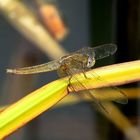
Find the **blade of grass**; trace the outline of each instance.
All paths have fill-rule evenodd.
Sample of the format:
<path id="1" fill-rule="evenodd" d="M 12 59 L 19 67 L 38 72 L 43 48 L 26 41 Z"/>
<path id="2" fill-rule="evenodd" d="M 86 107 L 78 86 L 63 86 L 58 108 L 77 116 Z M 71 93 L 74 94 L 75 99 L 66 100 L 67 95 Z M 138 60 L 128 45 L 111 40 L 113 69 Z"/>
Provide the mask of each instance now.
<path id="1" fill-rule="evenodd" d="M 99 97 L 101 101 L 108 101 L 114 99 L 115 99 L 116 95 L 114 98 L 113 95 L 113 94 L 115 91 L 111 89 L 95 90 L 97 89 L 93 90 L 93 93 L 96 98 L 96 95 L 98 99 Z M 69 94 L 71 95 L 67 96 L 62 100 L 54 107 L 58 108 L 56 107 L 61 107 L 63 106 L 76 104 L 81 102 L 82 101 L 81 98 L 78 98 L 80 97 L 73 94 Z M 140 98 L 140 88 L 118 88 L 125 93 L 129 100 L 130 99 L 136 99 Z M 92 102 L 93 100 L 93 99 L 86 96 L 85 95 L 84 100 L 87 101 Z M 103 93 L 106 93 L 104 94 L 110 95 L 110 100 L 108 96 L 102 96 Z"/>
<path id="2" fill-rule="evenodd" d="M 124 132 L 125 136 L 130 140 L 138 140 L 140 139 L 140 135 L 139 131 L 129 120 L 126 116 L 124 116 L 122 112 L 113 104 L 109 102 L 105 102 L 104 104 L 103 102 L 104 107 L 110 112 L 112 113 L 110 114 L 108 114 L 104 112 L 100 112 L 103 114 L 114 124 L 123 132 Z"/>
<path id="3" fill-rule="evenodd" d="M 28 39 L 34 43 L 40 49 L 48 55 L 51 59 L 55 59 L 60 57 L 64 55 L 66 52 L 51 36 L 38 20 L 32 12 L 27 7 L 27 6 L 18 0 L 0 0 L 0 8 L 2 13 L 10 22 L 14 27 Z"/>
<path id="4" fill-rule="evenodd" d="M 49 84 L 44 86 L 28 95 L 14 104 L 10 106 L 0 113 L 0 139 L 2 139 L 20 127 L 26 124 L 26 123 L 34 118 L 43 112 L 48 109 L 59 101 L 65 96 L 68 94 L 67 91 L 67 86 L 68 82 L 64 80 L 57 80 L 59 81 L 55 81 Z"/>
<path id="5" fill-rule="evenodd" d="M 83 74 L 79 74 L 75 75 L 76 78 L 72 78 L 71 83 L 71 84 L 73 88 L 68 89 L 72 92 L 75 91 L 72 89 L 78 89 L 78 91 L 83 90 L 84 90 L 85 87 L 83 86 L 83 87 L 81 86 L 77 87 L 77 78 L 83 85 L 87 85 L 86 86 L 87 89 L 91 89 L 104 87 L 111 86 L 121 85 L 133 82 L 140 81 L 140 60 L 136 60 L 138 61 L 134 61 L 117 64 L 112 65 L 98 68 L 91 70 L 85 73 L 85 74 L 87 77 L 86 79 Z M 98 75 L 100 79 L 102 79 L 103 80 L 98 80 Z"/>
<path id="6" fill-rule="evenodd" d="M 8 135 L 31 120 L 40 114 L 48 109 L 55 104 L 65 96 L 67 95 L 68 77 L 61 79 L 53 82 L 33 92 L 9 107 L 0 113 L 0 138 L 1 139 Z M 77 77 L 80 82 L 85 83 L 86 83 L 86 88 L 96 88 L 113 85 L 118 85 L 140 80 L 140 61 L 132 61 L 134 62 L 130 62 L 119 64 L 103 67 L 92 70 L 86 73 L 88 77 L 89 77 L 91 73 L 97 73 L 102 77 L 106 79 L 110 78 L 109 82 L 100 81 L 95 77 L 86 78 L 81 74 L 76 74 Z M 71 83 L 72 89 L 77 85 L 76 80 L 72 78 Z M 78 90 L 84 90 L 84 88 L 82 89 L 81 85 Z"/>
<path id="7" fill-rule="evenodd" d="M 77 104 L 81 102 L 82 101 L 81 98 L 78 98 L 80 97 L 73 94 L 69 94 L 71 95 L 65 97 L 64 99 L 57 103 L 58 104 L 53 107 L 56 108 L 69 105 Z M 115 99 L 116 95 L 114 98 L 112 92 L 115 92 L 114 91 L 114 90 L 112 91 L 112 89 L 96 90 L 95 88 L 94 92 L 95 98 L 97 95 L 97 98 L 99 98 L 98 96 L 100 96 L 100 100 L 103 101 L 108 101 L 113 99 L 111 98 Z M 140 88 L 118 88 L 125 93 L 129 100 L 130 99 L 136 99 L 140 98 Z M 93 100 L 94 99 L 85 96 L 84 99 L 86 101 L 92 102 Z M 9 106 L 11 105 L 6 105 L 4 106 L 0 106 L 0 112 L 2 111 Z M 110 99 L 109 100 L 108 96 L 102 96 L 102 94 L 103 92 L 108 95 L 110 95 Z"/>

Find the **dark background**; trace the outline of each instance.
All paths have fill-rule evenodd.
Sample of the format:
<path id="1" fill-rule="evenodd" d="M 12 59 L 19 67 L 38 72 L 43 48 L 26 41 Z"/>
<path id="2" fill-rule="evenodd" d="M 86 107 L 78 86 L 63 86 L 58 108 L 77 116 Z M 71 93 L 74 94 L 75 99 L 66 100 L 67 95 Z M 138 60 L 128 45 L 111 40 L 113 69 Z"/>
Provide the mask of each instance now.
<path id="1" fill-rule="evenodd" d="M 90 47 L 102 44 L 109 43 L 116 43 L 118 46 L 118 50 L 112 59 L 106 59 L 103 61 L 99 61 L 96 66 L 107 65 L 112 63 L 116 63 L 130 61 L 139 59 L 140 55 L 140 0 L 93 0 L 58 0 L 57 3 L 63 13 L 70 32 L 66 39 L 61 42 L 65 49 L 69 51 L 73 51 L 78 49 L 82 47 L 90 46 Z M 37 118 L 31 122 L 26 126 L 10 136 L 6 140 L 11 140 L 16 139 L 21 140 L 25 139 L 34 140 L 92 140 L 112 140 L 125 139 L 120 131 L 111 123 L 105 118 L 94 110 L 88 103 L 81 103 L 76 105 L 66 106 L 56 109 L 52 109 L 44 113 Z M 10 91 L 11 88 L 10 85 L 12 80 L 21 79 L 22 82 L 28 80 L 29 76 L 24 76 L 24 78 L 20 76 L 10 76 L 6 74 L 5 69 L 8 67 L 12 67 L 19 66 L 20 60 L 14 59 L 21 56 L 29 59 L 29 63 L 35 64 L 42 63 L 49 61 L 45 54 L 34 47 L 32 43 L 28 41 L 9 24 L 5 18 L 1 14 L 0 19 L 0 41 L 1 45 L 0 58 L 0 75 L 1 79 L 0 81 L 1 89 L 0 87 L 1 93 L 0 102 L 2 105 L 6 103 L 11 103 L 18 100 L 26 94 L 46 84 L 58 78 L 56 72 L 40 74 L 34 77 L 36 86 L 30 87 L 30 83 L 23 86 L 24 89 L 22 93 L 17 90 Z M 139 102 L 135 100 L 131 101 L 130 100 L 128 105 L 122 108 L 126 115 L 130 117 L 133 116 L 137 116 L 139 114 Z M 127 86 L 138 86 L 138 82 Z M 14 97 L 12 93 L 16 91 L 14 94 Z"/>

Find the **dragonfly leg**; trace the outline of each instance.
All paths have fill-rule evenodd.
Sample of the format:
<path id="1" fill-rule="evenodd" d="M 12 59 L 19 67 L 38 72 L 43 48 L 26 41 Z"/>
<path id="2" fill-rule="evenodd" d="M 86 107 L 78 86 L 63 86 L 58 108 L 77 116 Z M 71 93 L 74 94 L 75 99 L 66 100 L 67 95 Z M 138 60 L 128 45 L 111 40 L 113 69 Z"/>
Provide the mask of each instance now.
<path id="1" fill-rule="evenodd" d="M 100 100 L 96 99 L 96 98 L 93 94 L 90 93 L 88 94 L 92 99 L 93 97 L 95 104 L 96 102 L 96 106 L 97 104 L 99 108 L 100 109 L 106 113 L 109 114 L 109 113 L 102 103 L 101 104 Z"/>
<path id="2" fill-rule="evenodd" d="M 99 80 L 102 78 L 97 74 L 98 73 L 92 72 L 95 74 L 92 74 L 92 76 Z"/>
<path id="3" fill-rule="evenodd" d="M 83 70 L 83 74 L 86 79 L 88 79 L 88 78 L 84 71 Z"/>
<path id="4" fill-rule="evenodd" d="M 82 72 L 83 76 L 87 79 L 92 79 L 90 78 L 86 75 L 86 74 L 84 70 Z"/>
<path id="5" fill-rule="evenodd" d="M 116 92 L 118 92 L 116 93 L 122 97 L 120 97 L 114 100 L 112 100 L 118 103 L 125 104 L 129 103 L 128 102 L 128 101 L 126 93 L 117 87 L 112 85 L 111 83 L 109 86 L 109 88 L 115 91 Z M 98 74 L 94 72 L 95 73 L 91 75 L 100 81 L 103 81 L 107 83 L 109 82 L 105 79 L 102 79 L 102 77 L 98 75 Z M 117 95 L 116 94 L 116 96 L 117 96 Z"/>
<path id="6" fill-rule="evenodd" d="M 75 90 L 73 86 L 71 86 L 71 83 L 72 75 L 71 75 L 68 80 L 67 92 L 69 93 L 70 92 L 69 89 L 72 88 L 74 92 Z"/>

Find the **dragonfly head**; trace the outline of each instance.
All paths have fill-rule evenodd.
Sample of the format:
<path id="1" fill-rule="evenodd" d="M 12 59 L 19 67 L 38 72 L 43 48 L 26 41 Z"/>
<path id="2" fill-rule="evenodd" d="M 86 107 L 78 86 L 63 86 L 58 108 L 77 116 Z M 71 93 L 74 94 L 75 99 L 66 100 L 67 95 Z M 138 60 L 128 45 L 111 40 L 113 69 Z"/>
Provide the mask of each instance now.
<path id="1" fill-rule="evenodd" d="M 87 57 L 86 60 L 86 68 L 90 68 L 94 66 L 95 64 L 95 51 L 94 53 L 93 48 L 87 47 L 85 48 L 84 48 L 80 50 L 82 54 L 86 56 Z"/>
<path id="2" fill-rule="evenodd" d="M 88 56 L 87 64 L 86 64 L 88 69 L 89 68 L 90 68 L 94 66 L 95 64 L 95 58 L 90 56 Z"/>

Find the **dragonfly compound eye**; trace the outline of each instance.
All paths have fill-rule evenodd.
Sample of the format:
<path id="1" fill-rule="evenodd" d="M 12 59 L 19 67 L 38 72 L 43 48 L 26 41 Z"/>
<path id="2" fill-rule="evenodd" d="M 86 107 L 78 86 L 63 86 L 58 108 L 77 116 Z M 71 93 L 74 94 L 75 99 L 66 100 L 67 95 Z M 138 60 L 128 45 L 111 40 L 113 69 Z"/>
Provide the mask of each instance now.
<path id="1" fill-rule="evenodd" d="M 87 68 L 92 68 L 90 67 L 94 66 L 95 62 L 95 59 L 90 57 L 88 57 L 87 64 Z"/>

